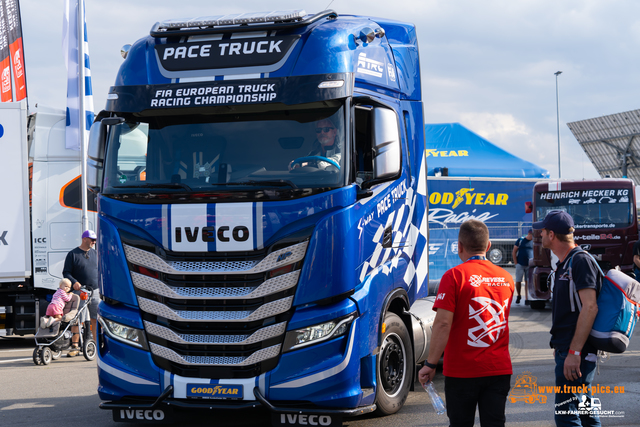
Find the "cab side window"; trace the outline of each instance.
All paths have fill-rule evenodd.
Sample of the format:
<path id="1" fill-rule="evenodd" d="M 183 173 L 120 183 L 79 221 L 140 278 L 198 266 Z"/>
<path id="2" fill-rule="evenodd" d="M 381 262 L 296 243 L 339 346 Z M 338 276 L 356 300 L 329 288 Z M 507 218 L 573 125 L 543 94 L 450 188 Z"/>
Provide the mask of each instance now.
<path id="1" fill-rule="evenodd" d="M 373 109 L 371 106 L 357 105 L 355 108 L 355 114 L 354 118 L 355 124 L 355 172 L 355 180 L 358 185 L 373 178 L 373 170 L 372 133 L 372 121 L 371 117 Z"/>

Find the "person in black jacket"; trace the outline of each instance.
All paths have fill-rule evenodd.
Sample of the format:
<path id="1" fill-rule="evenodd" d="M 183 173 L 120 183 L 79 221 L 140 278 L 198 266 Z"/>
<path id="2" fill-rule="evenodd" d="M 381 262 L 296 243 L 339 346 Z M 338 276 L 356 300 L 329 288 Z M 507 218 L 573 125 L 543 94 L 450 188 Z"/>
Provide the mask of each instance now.
<path id="1" fill-rule="evenodd" d="M 82 235 L 82 241 L 80 246 L 72 250 L 67 254 L 63 270 L 63 276 L 71 281 L 74 292 L 78 294 L 82 287 L 88 290 L 93 290 L 93 297 L 87 302 L 89 305 L 89 313 L 91 328 L 94 338 L 96 334 L 97 307 L 99 302 L 98 275 L 97 254 L 95 247 L 97 235 L 91 230 L 85 230 Z M 72 338 L 72 349 L 66 354 L 70 357 L 77 356 L 79 352 L 78 343 L 78 328 L 75 326 L 71 328 L 74 334 Z M 80 321 L 88 322 L 89 319 L 84 318 Z"/>

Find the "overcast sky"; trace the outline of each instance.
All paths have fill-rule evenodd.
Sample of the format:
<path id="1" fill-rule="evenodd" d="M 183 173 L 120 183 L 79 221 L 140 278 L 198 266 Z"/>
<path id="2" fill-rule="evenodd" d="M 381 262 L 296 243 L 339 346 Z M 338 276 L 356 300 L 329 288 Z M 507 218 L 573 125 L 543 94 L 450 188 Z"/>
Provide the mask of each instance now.
<path id="1" fill-rule="evenodd" d="M 558 177 L 555 71 L 564 71 L 559 77 L 562 178 L 595 179 L 598 175 L 569 130 L 566 123 L 640 108 L 638 93 L 638 60 L 640 36 L 640 2 L 608 0 L 394 0 L 390 1 L 334 0 L 329 7 L 339 13 L 378 16 L 414 23 L 417 28 L 421 60 L 422 88 L 426 123 L 459 122 L 507 151 L 548 169 L 553 177 Z M 104 107 L 107 92 L 121 63 L 120 48 L 147 35 L 154 22 L 170 19 L 243 12 L 260 12 L 269 9 L 305 9 L 308 14 L 326 10 L 331 1 L 277 0 L 265 1 L 157 0 L 87 0 L 86 10 L 96 114 Z M 63 0 L 20 0 L 21 6 L 29 103 L 65 109 L 66 73 L 62 50 Z"/>

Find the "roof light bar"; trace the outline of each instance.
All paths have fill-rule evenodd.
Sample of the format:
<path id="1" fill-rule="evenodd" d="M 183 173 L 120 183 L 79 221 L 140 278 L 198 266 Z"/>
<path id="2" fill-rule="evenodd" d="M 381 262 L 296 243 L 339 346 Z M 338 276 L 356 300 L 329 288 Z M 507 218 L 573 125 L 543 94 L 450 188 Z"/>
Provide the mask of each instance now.
<path id="1" fill-rule="evenodd" d="M 287 21 L 295 21 L 303 19 L 307 15 L 304 9 L 298 10 L 261 12 L 255 13 L 245 13 L 198 17 L 191 19 L 177 19 L 167 20 L 160 23 L 157 30 L 173 30 L 185 28 L 195 28 L 221 26 L 250 24 L 257 23 L 269 23 Z"/>

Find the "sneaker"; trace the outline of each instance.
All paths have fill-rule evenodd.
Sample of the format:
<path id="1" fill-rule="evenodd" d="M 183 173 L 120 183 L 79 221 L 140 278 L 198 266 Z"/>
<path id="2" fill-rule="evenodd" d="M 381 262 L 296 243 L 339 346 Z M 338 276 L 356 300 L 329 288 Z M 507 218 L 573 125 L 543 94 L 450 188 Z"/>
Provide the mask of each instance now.
<path id="1" fill-rule="evenodd" d="M 45 329 L 48 327 L 48 323 L 49 319 L 47 316 L 42 316 L 40 320 L 40 328 Z"/>
<path id="2" fill-rule="evenodd" d="M 516 304 L 520 304 L 521 298 L 521 296 L 517 296 L 516 300 Z"/>
<path id="3" fill-rule="evenodd" d="M 75 357 L 79 355 L 79 347 L 72 347 L 67 354 L 67 357 Z"/>

